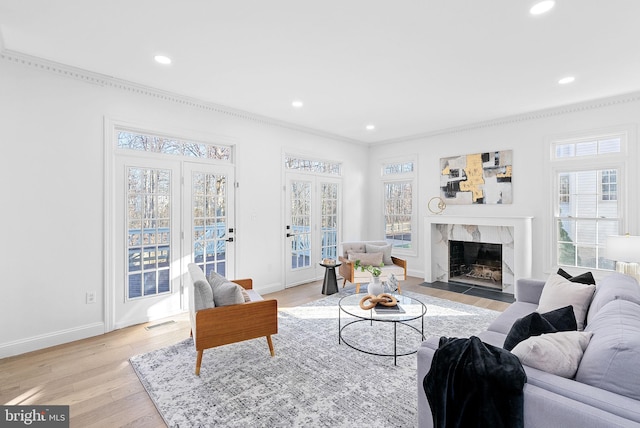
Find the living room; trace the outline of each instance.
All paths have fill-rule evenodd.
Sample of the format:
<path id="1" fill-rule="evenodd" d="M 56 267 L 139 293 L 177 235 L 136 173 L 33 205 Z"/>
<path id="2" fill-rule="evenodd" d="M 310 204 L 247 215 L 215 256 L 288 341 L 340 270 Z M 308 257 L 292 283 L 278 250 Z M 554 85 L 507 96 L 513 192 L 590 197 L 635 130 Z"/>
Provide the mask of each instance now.
<path id="1" fill-rule="evenodd" d="M 531 277 L 544 279 L 558 267 L 553 259 L 553 236 L 551 144 L 557 141 L 619 133 L 626 135 L 626 173 L 624 233 L 638 235 L 640 188 L 636 187 L 639 159 L 637 128 L 640 115 L 640 88 L 637 84 L 638 60 L 634 54 L 638 5 L 628 0 L 601 7 L 590 1 L 584 16 L 593 27 L 601 19 L 610 25 L 602 37 L 578 33 L 585 43 L 574 48 L 580 52 L 596 52 L 581 62 L 582 70 L 550 69 L 567 52 L 533 58 L 546 82 L 522 79 L 520 91 L 507 92 L 514 99 L 523 99 L 533 86 L 541 96 L 521 101 L 516 111 L 494 103 L 489 93 L 473 91 L 482 82 L 471 77 L 454 90 L 446 102 L 450 110 L 458 104 L 463 112 L 455 121 L 431 123 L 438 109 L 412 114 L 412 126 L 429 125 L 385 134 L 382 117 L 376 119 L 377 130 L 369 134 L 360 122 L 343 127 L 352 133 L 347 136 L 307 126 L 305 115 L 313 115 L 313 100 L 299 94 L 306 104 L 302 110 L 289 112 L 290 122 L 221 103 L 216 99 L 198 99 L 197 93 L 178 94 L 162 85 L 172 77 L 168 70 L 152 71 L 149 85 L 131 80 L 125 66 L 118 75 L 86 69 L 46 49 L 21 52 L 20 47 L 28 42 L 30 29 L 52 12 L 41 2 L 42 12 L 30 11 L 13 1 L 0 3 L 0 14 L 16 20 L 0 21 L 0 118 L 0 134 L 4 148 L 0 169 L 3 195 L 7 203 L 1 262 L 4 284 L 0 308 L 4 327 L 0 333 L 0 359 L 114 331 L 116 262 L 124 257 L 116 249 L 110 220 L 120 212 L 109 196 L 118 189 L 109 169 L 114 167 L 112 139 L 118 127 L 234 147 L 235 201 L 235 278 L 251 277 L 261 295 L 285 290 L 284 264 L 286 259 L 283 154 L 292 154 L 341 163 L 342 196 L 341 241 L 382 238 L 383 228 L 381 164 L 391 161 L 415 160 L 414 221 L 411 249 L 401 252 L 411 278 L 425 278 L 424 217 L 431 215 L 427 203 L 440 193 L 440 159 L 488 151 L 513 150 L 513 201 L 509 204 L 448 205 L 445 214 L 485 218 L 532 217 Z M 501 67 L 523 60 L 526 54 L 496 48 L 489 57 L 502 60 L 491 69 L 501 78 L 516 79 Z M 390 116 L 396 107 L 394 97 L 377 99 L 383 91 L 370 96 L 367 103 L 388 105 Z M 570 72 L 581 73 L 572 85 L 558 86 L 555 78 Z M 470 113 L 461 106 L 479 100 L 487 104 L 483 111 Z M 608 62 L 607 75 L 594 75 L 595 60 Z M 75 35 L 80 57 L 89 48 Z M 282 94 L 282 108 L 289 108 L 291 93 Z M 466 50 L 470 70 L 479 58 Z M 348 104 L 347 94 L 333 99 L 334 104 Z M 473 17 L 464 13 L 460 25 L 473 23 Z M 543 102 L 544 96 L 561 101 L 554 105 Z M 95 293 L 95 303 L 87 303 L 87 293 Z M 577 14 L 578 2 L 565 2 Z M 104 62 L 116 62 L 121 58 L 116 54 Z M 228 92 L 241 91 L 242 87 L 232 87 Z M 588 91 L 580 88 L 592 80 Z M 72 1 L 64 7 L 79 6 Z M 405 85 L 397 91 L 407 93 Z M 334 73 L 343 65 L 328 70 Z"/>

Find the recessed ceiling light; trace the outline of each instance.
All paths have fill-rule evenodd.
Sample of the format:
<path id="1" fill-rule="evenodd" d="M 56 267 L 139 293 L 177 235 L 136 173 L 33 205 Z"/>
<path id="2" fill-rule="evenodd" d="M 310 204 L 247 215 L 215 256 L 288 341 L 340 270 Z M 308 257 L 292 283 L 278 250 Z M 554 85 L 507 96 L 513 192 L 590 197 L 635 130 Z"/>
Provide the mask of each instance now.
<path id="1" fill-rule="evenodd" d="M 154 60 L 160 64 L 167 65 L 171 64 L 172 60 L 168 57 L 163 55 L 156 55 L 155 57 L 154 55 Z"/>
<path id="2" fill-rule="evenodd" d="M 295 108 L 302 108 L 304 104 L 303 103 L 301 100 L 295 100 L 290 104 Z"/>
<path id="3" fill-rule="evenodd" d="M 575 77 L 573 76 L 567 76 L 563 78 L 561 78 L 558 82 L 558 84 L 563 85 L 571 83 L 575 81 Z"/>
<path id="4" fill-rule="evenodd" d="M 547 12 L 553 8 L 555 4 L 555 0 L 544 0 L 533 5 L 530 9 L 530 13 L 533 15 L 538 15 L 543 14 Z"/>
<path id="5" fill-rule="evenodd" d="M 366 130 L 371 131 L 375 130 L 375 125 L 371 124 L 366 125 Z"/>

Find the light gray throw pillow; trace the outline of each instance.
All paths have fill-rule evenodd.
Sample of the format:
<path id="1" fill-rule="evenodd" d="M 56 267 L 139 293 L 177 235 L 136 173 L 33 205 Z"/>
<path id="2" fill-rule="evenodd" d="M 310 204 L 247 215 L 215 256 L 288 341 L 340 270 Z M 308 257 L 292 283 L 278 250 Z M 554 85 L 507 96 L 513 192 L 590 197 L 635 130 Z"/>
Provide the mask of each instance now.
<path id="1" fill-rule="evenodd" d="M 568 331 L 562 332 L 548 333 L 537 336 L 533 336 L 517 344 L 511 351 L 515 355 L 519 358 L 522 364 L 553 374 L 567 378 L 573 378 L 578 368 L 584 352 L 592 336 L 591 332 Z"/>
<path id="2" fill-rule="evenodd" d="M 383 259 L 383 253 L 349 253 L 349 260 L 352 261 L 360 260 L 360 264 L 363 266 L 371 265 L 375 267 L 379 267 L 382 263 Z"/>
<path id="3" fill-rule="evenodd" d="M 215 306 L 225 306 L 237 304 L 246 302 L 242 292 L 242 287 L 239 285 L 230 281 L 213 270 L 210 274 L 208 279 L 212 289 Z"/>
<path id="4" fill-rule="evenodd" d="M 578 330 L 584 329 L 587 312 L 595 290 L 595 285 L 591 284 L 590 285 L 572 282 L 557 274 L 552 274 L 549 277 L 542 291 L 537 312 L 544 313 L 570 305 L 572 306 L 575 314 Z"/>
<path id="5" fill-rule="evenodd" d="M 392 248 L 391 244 L 386 244 L 388 245 L 381 246 L 370 244 L 365 244 L 365 249 L 366 253 L 383 253 L 383 260 L 382 262 L 386 265 L 392 265 L 393 263 L 391 258 Z"/>
<path id="6" fill-rule="evenodd" d="M 213 288 L 213 298 L 216 306 L 224 306 L 237 304 L 246 302 L 241 290 L 241 288 L 238 284 L 231 282 L 226 282 Z"/>

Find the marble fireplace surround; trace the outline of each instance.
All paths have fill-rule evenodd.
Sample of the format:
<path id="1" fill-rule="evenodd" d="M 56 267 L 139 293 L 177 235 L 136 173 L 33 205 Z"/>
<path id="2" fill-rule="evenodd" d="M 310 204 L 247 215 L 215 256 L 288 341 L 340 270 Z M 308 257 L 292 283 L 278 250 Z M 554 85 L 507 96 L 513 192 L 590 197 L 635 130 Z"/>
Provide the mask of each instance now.
<path id="1" fill-rule="evenodd" d="M 478 217 L 443 215 L 434 215 L 425 217 L 425 281 L 431 283 L 436 281 L 449 282 L 449 240 L 502 244 L 502 291 L 513 294 L 515 279 L 531 277 L 532 271 L 532 217 Z"/>

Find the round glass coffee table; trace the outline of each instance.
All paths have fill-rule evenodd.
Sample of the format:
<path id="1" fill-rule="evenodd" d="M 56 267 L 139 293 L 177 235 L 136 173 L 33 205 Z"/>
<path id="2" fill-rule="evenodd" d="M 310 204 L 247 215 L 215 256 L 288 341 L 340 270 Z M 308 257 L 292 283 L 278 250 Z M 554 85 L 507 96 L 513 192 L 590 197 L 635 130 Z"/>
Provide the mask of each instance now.
<path id="1" fill-rule="evenodd" d="M 398 353 L 397 339 L 398 337 L 397 331 L 398 325 L 415 330 L 420 336 L 421 341 L 425 339 L 424 334 L 424 316 L 427 311 L 426 306 L 418 300 L 405 296 L 397 294 L 393 294 L 398 302 L 399 311 L 395 312 L 387 309 L 382 310 L 374 309 L 365 310 L 360 307 L 360 302 L 363 297 L 367 296 L 366 292 L 342 297 L 339 302 L 339 344 L 344 343 L 355 350 L 372 355 L 394 357 L 394 365 L 397 365 L 397 357 L 409 355 L 416 353 L 417 349 L 400 353 Z M 369 322 L 372 327 L 376 323 L 393 323 L 393 353 L 382 353 L 368 350 L 347 341 L 343 336 L 343 331 L 348 327 L 361 322 Z M 346 321 L 343 326 L 343 313 L 355 318 L 355 320 Z M 420 319 L 420 328 L 410 324 L 407 322 Z"/>

